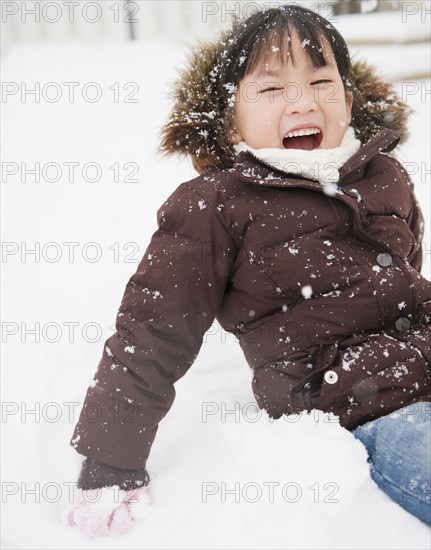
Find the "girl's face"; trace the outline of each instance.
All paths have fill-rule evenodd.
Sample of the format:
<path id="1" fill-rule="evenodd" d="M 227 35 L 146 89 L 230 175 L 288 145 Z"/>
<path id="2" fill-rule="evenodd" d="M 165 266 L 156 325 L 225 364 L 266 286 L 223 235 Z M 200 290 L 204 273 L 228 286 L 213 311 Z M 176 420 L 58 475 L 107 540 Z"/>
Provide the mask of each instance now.
<path id="1" fill-rule="evenodd" d="M 315 69 L 301 44 L 297 33 L 292 31 L 292 47 L 295 65 L 290 61 L 282 66 L 278 61 L 259 64 L 255 70 L 244 77 L 240 82 L 236 93 L 234 109 L 235 129 L 231 139 L 232 143 L 243 141 L 255 149 L 265 148 L 294 149 L 330 149 L 339 146 L 343 138 L 345 131 L 351 120 L 352 94 L 346 93 L 331 48 L 325 43 L 324 52 L 328 65 Z"/>

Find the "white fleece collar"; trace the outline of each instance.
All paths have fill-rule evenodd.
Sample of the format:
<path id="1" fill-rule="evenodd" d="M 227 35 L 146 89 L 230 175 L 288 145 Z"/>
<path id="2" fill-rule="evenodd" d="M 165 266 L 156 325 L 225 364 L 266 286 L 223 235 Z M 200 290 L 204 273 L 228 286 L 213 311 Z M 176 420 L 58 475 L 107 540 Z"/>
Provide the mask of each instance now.
<path id="1" fill-rule="evenodd" d="M 318 149 L 310 150 L 269 148 L 259 149 L 254 149 L 248 145 L 244 141 L 234 146 L 235 152 L 249 151 L 256 157 L 271 166 L 286 173 L 302 176 L 317 181 L 326 186 L 334 187 L 339 179 L 339 169 L 352 155 L 358 151 L 361 145 L 360 140 L 356 138 L 353 127 L 349 126 L 346 130 L 340 146 L 330 149 Z"/>

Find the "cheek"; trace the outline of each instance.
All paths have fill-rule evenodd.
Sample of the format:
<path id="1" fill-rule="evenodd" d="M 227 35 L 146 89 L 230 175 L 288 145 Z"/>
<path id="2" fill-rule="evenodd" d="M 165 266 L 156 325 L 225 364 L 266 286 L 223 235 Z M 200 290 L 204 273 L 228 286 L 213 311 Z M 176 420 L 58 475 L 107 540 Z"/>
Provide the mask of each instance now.
<path id="1" fill-rule="evenodd" d="M 350 114 L 350 109 L 346 104 L 343 98 L 340 98 L 336 105 L 333 108 L 330 117 L 334 124 L 340 125 L 340 129 L 344 129 L 344 124 L 349 124 L 351 119 Z"/>
<path id="2" fill-rule="evenodd" d="M 254 102 L 248 101 L 249 102 L 244 101 L 241 107 L 238 112 L 239 116 L 239 120 L 242 128 L 252 128 L 261 127 L 271 123 L 272 116 L 271 111 L 266 108 L 262 101 L 258 101 Z"/>
<path id="3" fill-rule="evenodd" d="M 348 105 L 346 105 L 346 118 L 349 125 L 352 119 L 351 111 L 351 107 Z"/>
<path id="4" fill-rule="evenodd" d="M 242 104 L 240 104 L 236 102 L 234 106 L 233 113 L 233 119 L 234 125 L 236 129 L 240 130 L 243 128 L 244 122 L 246 118 Z"/>
<path id="5" fill-rule="evenodd" d="M 351 114 L 352 108 L 352 95 L 349 91 L 345 96 L 344 98 L 345 104 L 345 115 L 348 122 L 349 123 L 350 123 L 352 118 Z"/>

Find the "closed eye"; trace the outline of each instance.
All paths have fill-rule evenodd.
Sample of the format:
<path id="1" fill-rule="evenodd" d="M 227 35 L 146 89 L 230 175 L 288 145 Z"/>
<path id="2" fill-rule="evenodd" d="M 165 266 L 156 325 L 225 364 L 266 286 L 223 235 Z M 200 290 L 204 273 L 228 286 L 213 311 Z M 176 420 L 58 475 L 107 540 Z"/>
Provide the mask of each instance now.
<path id="1" fill-rule="evenodd" d="M 320 79 L 322 80 L 318 80 L 311 83 L 311 85 L 312 85 L 323 83 L 329 83 L 332 81 L 330 80 Z"/>
<path id="2" fill-rule="evenodd" d="M 266 88 L 262 90 L 261 90 L 260 94 L 261 93 L 272 91 L 282 90 L 282 88 L 281 88 L 269 87 L 271 88 Z"/>

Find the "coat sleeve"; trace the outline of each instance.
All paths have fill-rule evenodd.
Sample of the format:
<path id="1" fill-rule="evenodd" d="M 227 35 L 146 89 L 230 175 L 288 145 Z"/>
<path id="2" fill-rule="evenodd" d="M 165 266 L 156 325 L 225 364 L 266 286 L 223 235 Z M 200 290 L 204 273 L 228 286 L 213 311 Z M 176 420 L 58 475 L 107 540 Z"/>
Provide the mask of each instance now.
<path id="1" fill-rule="evenodd" d="M 116 331 L 105 343 L 102 356 L 93 380 L 88 389 L 82 409 L 70 443 L 78 453 L 110 465 L 126 469 L 144 469 L 160 422 L 172 406 L 175 396 L 174 383 L 185 374 L 196 358 L 206 332 L 214 320 L 224 296 L 235 246 L 229 232 L 217 213 L 188 183 L 183 183 L 157 211 L 158 227 L 136 271 L 127 284 L 116 319 Z"/>
<path id="2" fill-rule="evenodd" d="M 409 255 L 408 260 L 411 266 L 420 273 L 421 271 L 423 260 L 422 243 L 424 235 L 424 218 L 418 201 L 414 191 L 414 185 L 407 173 L 403 169 L 404 175 L 407 179 L 411 194 L 411 209 L 407 219 L 407 222 L 416 240 L 416 245 Z"/>

